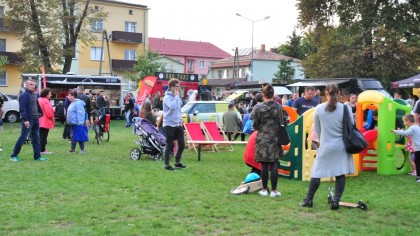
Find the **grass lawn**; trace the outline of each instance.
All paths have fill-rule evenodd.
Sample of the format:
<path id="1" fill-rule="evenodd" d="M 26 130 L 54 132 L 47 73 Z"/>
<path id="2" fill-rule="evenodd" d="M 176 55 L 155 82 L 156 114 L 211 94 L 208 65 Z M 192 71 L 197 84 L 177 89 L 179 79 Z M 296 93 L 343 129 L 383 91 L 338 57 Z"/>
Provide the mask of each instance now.
<path id="1" fill-rule="evenodd" d="M 322 183 L 314 200 L 313 209 L 300 208 L 296 205 L 305 197 L 308 182 L 280 179 L 278 188 L 282 195 L 278 198 L 262 197 L 255 193 L 244 195 L 231 195 L 229 190 L 239 185 L 250 170 L 242 160 L 244 146 L 235 146 L 235 152 L 203 153 L 199 163 L 195 152 L 186 149 L 182 162 L 189 168 L 172 172 L 164 170 L 162 162 L 157 162 L 144 155 L 137 161 L 130 160 L 130 149 L 136 146 L 132 141 L 138 137 L 125 128 L 123 121 L 112 121 L 111 126 L 110 142 L 99 145 L 87 142 L 84 155 L 74 154 L 67 153 L 71 145 L 60 137 L 64 127 L 58 126 L 50 132 L 47 148 L 54 153 L 47 162 L 34 162 L 30 143 L 24 146 L 20 155 L 22 162 L 14 163 L 8 160 L 20 131 L 20 124 L 5 123 L 0 135 L 4 151 L 0 153 L 0 235 L 420 235 L 420 228 L 417 224 L 420 219 L 419 208 L 420 185 L 413 176 L 379 176 L 373 172 L 362 172 L 359 177 L 348 178 L 346 189 L 342 200 L 350 202 L 365 201 L 369 208 L 368 212 L 357 209 L 341 208 L 337 211 L 331 211 L 327 203 L 328 183 Z"/>

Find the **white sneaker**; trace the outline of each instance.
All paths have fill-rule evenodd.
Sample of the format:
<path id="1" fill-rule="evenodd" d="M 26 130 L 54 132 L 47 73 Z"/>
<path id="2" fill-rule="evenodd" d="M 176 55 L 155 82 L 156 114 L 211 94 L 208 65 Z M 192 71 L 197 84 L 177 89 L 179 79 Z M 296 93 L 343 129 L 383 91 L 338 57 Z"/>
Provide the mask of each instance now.
<path id="1" fill-rule="evenodd" d="M 263 191 L 265 190 L 261 190 L 257 193 L 259 193 L 259 195 L 264 196 L 268 196 L 268 191 L 267 190 Z"/>
<path id="2" fill-rule="evenodd" d="M 0 152 L 3 151 L 2 147 L 0 147 Z"/>
<path id="3" fill-rule="evenodd" d="M 416 180 L 417 183 L 420 183 L 420 177 L 417 177 Z"/>
<path id="4" fill-rule="evenodd" d="M 270 197 L 276 197 L 281 196 L 281 193 L 278 191 L 273 191 L 270 193 Z"/>

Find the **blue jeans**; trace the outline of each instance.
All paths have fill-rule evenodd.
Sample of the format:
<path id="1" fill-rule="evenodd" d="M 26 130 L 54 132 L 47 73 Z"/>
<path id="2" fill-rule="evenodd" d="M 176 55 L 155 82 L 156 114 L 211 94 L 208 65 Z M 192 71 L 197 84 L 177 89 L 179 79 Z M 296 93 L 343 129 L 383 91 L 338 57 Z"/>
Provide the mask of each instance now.
<path id="1" fill-rule="evenodd" d="M 128 112 L 127 110 L 125 114 L 126 118 L 126 127 L 131 126 L 131 119 L 130 121 L 131 114 L 131 110 L 128 110 Z"/>
<path id="2" fill-rule="evenodd" d="M 23 121 L 22 122 L 21 127 L 22 125 L 21 132 L 21 133 L 14 147 L 13 153 L 12 153 L 11 157 L 15 157 L 16 156 L 20 153 L 22 146 L 26 141 L 29 134 L 31 131 L 31 140 L 34 153 L 34 160 L 38 159 L 41 155 L 40 154 L 41 149 L 40 144 L 40 136 L 39 129 L 40 131 L 39 122 L 39 118 L 31 118 L 33 119 L 29 120 L 30 124 L 29 128 L 26 128 Z"/>

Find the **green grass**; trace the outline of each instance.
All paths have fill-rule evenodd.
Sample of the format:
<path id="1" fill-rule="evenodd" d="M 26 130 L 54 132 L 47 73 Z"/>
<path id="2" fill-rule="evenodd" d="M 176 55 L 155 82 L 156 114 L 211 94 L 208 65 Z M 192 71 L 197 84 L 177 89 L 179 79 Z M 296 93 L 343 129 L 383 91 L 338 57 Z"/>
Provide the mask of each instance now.
<path id="1" fill-rule="evenodd" d="M 145 155 L 137 162 L 129 158 L 130 149 L 136 146 L 132 141 L 138 137 L 124 127 L 124 121 L 112 121 L 110 142 L 99 145 L 90 142 L 86 144 L 86 155 L 66 153 L 71 145 L 60 137 L 64 127 L 59 126 L 50 132 L 48 147 L 54 154 L 48 156 L 49 162 L 33 162 L 31 145 L 25 145 L 20 155 L 22 162 L 16 164 L 8 160 L 20 131 L 20 125 L 4 123 L 4 131 L 0 133 L 4 151 L 0 153 L 0 235 L 419 235 L 420 229 L 417 224 L 420 219 L 418 211 L 420 190 L 420 184 L 414 182 L 414 176 L 379 176 L 373 172 L 362 172 L 359 177 L 348 178 L 346 189 L 342 200 L 350 202 L 365 201 L 369 208 L 368 212 L 357 209 L 342 208 L 332 212 L 327 204 L 328 183 L 322 183 L 315 198 L 313 209 L 300 208 L 296 205 L 304 198 L 308 182 L 280 179 L 278 188 L 282 194 L 280 198 L 261 197 L 256 193 L 235 196 L 230 194 L 231 189 L 239 185 L 249 171 L 242 159 L 244 146 L 235 146 L 235 152 L 203 153 L 199 163 L 195 152 L 184 151 L 183 163 L 188 165 L 188 169 L 170 172 L 163 169 L 163 163 L 154 161 Z"/>

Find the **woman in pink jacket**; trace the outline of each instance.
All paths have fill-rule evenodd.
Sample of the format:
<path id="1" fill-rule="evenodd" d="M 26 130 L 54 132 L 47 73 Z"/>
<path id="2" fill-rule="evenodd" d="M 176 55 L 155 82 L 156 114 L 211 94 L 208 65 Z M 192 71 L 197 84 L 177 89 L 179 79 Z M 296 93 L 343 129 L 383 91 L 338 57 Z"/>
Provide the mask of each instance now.
<path id="1" fill-rule="evenodd" d="M 40 96 L 38 99 L 39 104 L 42 110 L 43 116 L 39 118 L 40 126 L 40 138 L 41 150 L 41 154 L 52 154 L 52 152 L 48 151 L 46 148 L 48 134 L 50 129 L 53 129 L 55 124 L 54 111 L 54 110 L 50 102 L 51 94 L 52 96 L 50 88 L 46 88 L 41 91 Z"/>

